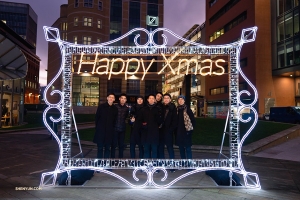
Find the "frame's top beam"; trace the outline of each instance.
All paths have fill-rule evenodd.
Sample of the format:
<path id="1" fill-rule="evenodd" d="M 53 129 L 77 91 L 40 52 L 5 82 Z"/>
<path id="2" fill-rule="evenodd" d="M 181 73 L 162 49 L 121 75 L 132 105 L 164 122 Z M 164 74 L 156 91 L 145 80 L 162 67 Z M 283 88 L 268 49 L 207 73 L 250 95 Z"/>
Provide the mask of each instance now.
<path id="1" fill-rule="evenodd" d="M 155 43 L 154 39 L 154 35 L 160 31 L 167 32 L 173 36 L 192 46 L 199 48 L 207 49 L 226 48 L 234 48 L 240 46 L 244 43 L 253 42 L 256 37 L 257 27 L 255 26 L 247 29 L 243 29 L 240 40 L 236 42 L 228 44 L 220 45 L 211 45 L 209 46 L 199 43 L 188 40 L 178 35 L 170 30 L 166 28 L 158 28 L 150 32 L 146 29 L 142 28 L 136 28 L 131 30 L 122 36 L 111 41 L 106 42 L 98 44 L 91 45 L 87 45 L 77 44 L 67 42 L 60 39 L 59 29 L 51 27 L 43 26 L 44 31 L 46 40 L 50 42 L 56 42 L 60 45 L 64 45 L 68 46 L 84 48 L 101 48 L 106 47 L 119 41 L 125 38 L 135 32 L 141 33 L 142 32 L 146 33 L 148 37 L 148 41 L 144 44 L 139 44 L 138 41 L 140 34 L 136 34 L 134 39 L 135 47 L 140 49 L 147 48 L 161 49 L 168 48 L 167 44 L 168 40 L 167 36 L 163 34 L 160 35 L 163 39 L 163 44 L 160 45 Z M 185 47 L 187 46 L 176 46 L 178 48 Z"/>

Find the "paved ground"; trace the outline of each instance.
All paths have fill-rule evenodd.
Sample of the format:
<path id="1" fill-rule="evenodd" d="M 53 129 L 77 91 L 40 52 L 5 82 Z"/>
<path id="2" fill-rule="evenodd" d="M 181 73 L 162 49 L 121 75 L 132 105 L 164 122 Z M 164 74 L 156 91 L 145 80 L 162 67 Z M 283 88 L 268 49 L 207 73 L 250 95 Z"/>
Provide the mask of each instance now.
<path id="1" fill-rule="evenodd" d="M 95 174 L 91 181 L 87 182 L 85 187 L 66 187 L 44 188 L 38 191 L 15 191 L 16 187 L 34 187 L 39 185 L 41 173 L 54 170 L 58 156 L 58 150 L 57 143 L 53 140 L 51 140 L 46 130 L 37 130 L 35 131 L 24 131 L 7 134 L 1 134 L 0 139 L 1 143 L 0 148 L 1 152 L 0 157 L 0 199 L 21 199 L 25 198 L 32 199 L 158 199 L 162 200 L 167 199 L 266 199 L 300 199 L 300 162 L 279 159 L 275 159 L 259 157 L 259 153 L 254 156 L 243 156 L 243 161 L 247 171 L 258 173 L 262 188 L 261 190 L 249 189 L 210 188 L 215 186 L 213 181 L 203 173 L 197 173 L 182 180 L 169 189 L 131 189 L 123 183 L 116 179 L 103 173 Z M 96 147 L 92 146 L 83 146 L 83 152 L 89 157 L 95 157 L 96 153 Z M 194 151 L 193 158 L 216 158 L 217 154 L 206 153 Z M 280 147 L 286 151 L 292 151 L 291 154 L 297 157 L 300 147 L 297 145 L 290 149 L 286 149 L 285 146 L 291 147 L 290 142 Z M 131 171 L 123 170 L 113 170 L 125 177 L 131 177 Z M 169 175 L 168 181 L 185 172 L 182 170 Z M 75 154 L 79 151 L 75 143 L 71 149 Z M 145 177 L 142 173 L 138 175 L 142 181 Z M 129 152 L 127 148 L 124 155 L 129 157 Z M 195 185 L 199 187 L 204 186 L 209 188 L 193 188 Z M 177 159 L 179 156 L 179 151 L 175 152 Z M 158 173 L 157 178 L 162 177 L 162 173 Z M 290 159 L 286 155 L 284 159 Z M 262 153 L 266 154 L 266 149 Z"/>
<path id="2" fill-rule="evenodd" d="M 300 162 L 300 137 L 297 137 L 297 138 L 290 140 L 284 143 L 283 143 L 271 148 L 269 148 L 258 153 L 253 155 L 254 156 L 268 158 L 273 158 L 278 159 L 295 161 Z"/>

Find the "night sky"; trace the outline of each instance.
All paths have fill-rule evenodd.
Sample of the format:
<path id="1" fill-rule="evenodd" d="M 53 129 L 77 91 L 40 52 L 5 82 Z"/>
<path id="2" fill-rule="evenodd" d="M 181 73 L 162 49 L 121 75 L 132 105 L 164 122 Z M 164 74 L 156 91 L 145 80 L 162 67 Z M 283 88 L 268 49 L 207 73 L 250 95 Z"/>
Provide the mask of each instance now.
<path id="1" fill-rule="evenodd" d="M 169 29 L 181 36 L 187 31 L 195 24 L 202 24 L 205 19 L 205 0 L 164 0 L 164 15 L 165 13 L 164 22 L 164 27 Z M 12 2 L 26 3 L 31 5 L 31 6 L 38 16 L 37 53 L 41 60 L 40 77 L 40 82 L 41 86 L 45 86 L 47 82 L 46 78 L 47 74 L 45 70 L 47 67 L 47 58 L 48 46 L 46 40 L 45 42 L 44 33 L 42 27 L 46 25 L 47 26 L 51 26 L 59 16 L 60 8 L 60 4 L 65 4 L 69 1 L 67 0 L 5 0 L 3 1 Z M 173 38 L 168 35 L 169 45 L 173 44 L 178 40 L 175 38 Z"/>

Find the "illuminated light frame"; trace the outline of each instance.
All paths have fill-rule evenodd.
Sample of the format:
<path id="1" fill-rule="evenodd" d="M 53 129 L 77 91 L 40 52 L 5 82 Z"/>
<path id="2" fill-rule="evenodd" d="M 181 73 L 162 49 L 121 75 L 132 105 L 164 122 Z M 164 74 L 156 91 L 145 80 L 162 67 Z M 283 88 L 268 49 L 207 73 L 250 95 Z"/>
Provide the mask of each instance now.
<path id="1" fill-rule="evenodd" d="M 256 173 L 247 172 L 244 167 L 241 157 L 241 149 L 244 141 L 256 125 L 258 118 L 257 112 L 253 107 L 256 102 L 258 97 L 257 90 L 241 70 L 239 61 L 241 49 L 243 44 L 255 41 L 257 29 L 257 27 L 243 29 L 240 40 L 233 43 L 222 45 L 212 45 L 208 46 L 185 39 L 166 28 L 159 28 L 149 32 L 149 31 L 143 28 L 135 28 L 124 35 L 114 40 L 107 42 L 94 45 L 80 45 L 67 42 L 60 39 L 59 29 L 44 26 L 44 32 L 47 41 L 58 43 L 62 57 L 62 62 L 59 71 L 46 87 L 44 92 L 45 102 L 48 106 L 43 113 L 43 118 L 45 125 L 57 142 L 60 150 L 59 157 L 55 170 L 51 172 L 43 173 L 41 179 L 40 187 L 55 186 L 58 173 L 68 171 L 68 185 L 71 185 L 71 171 L 78 169 L 89 169 L 102 172 L 115 177 L 134 188 L 143 188 L 150 185 L 159 188 L 167 188 L 186 176 L 196 173 L 209 170 L 225 170 L 229 172 L 229 176 L 232 181 L 232 172 L 242 174 L 246 188 L 261 188 L 259 179 Z M 129 54 L 141 55 L 159 53 L 175 54 L 174 57 L 180 54 L 201 55 L 226 55 L 230 57 L 229 86 L 229 108 L 225 128 L 226 128 L 229 121 L 229 144 L 230 154 L 229 158 L 223 159 L 162 159 L 158 160 L 144 159 L 111 159 L 81 158 L 71 157 L 72 117 L 76 126 L 71 100 L 72 94 L 72 54 L 82 54 L 102 55 Z M 169 183 L 164 185 L 158 185 L 153 179 L 153 175 L 155 171 L 160 170 L 164 171 L 164 177 L 160 180 L 165 181 L 168 174 L 166 169 L 192 169 L 194 170 L 180 176 Z M 133 177 L 135 181 L 140 181 L 136 176 L 136 171 L 141 170 L 147 174 L 147 181 L 139 185 L 133 184 L 122 177 L 106 169 L 133 169 Z M 136 35 L 134 39 L 135 46 L 122 47 L 118 46 L 108 46 L 130 35 L 136 31 L 144 31 L 148 36 L 148 41 L 143 45 L 138 44 L 137 40 L 140 35 Z M 162 33 L 163 44 L 159 45 L 154 42 L 153 35 L 159 31 L 164 31 L 169 33 L 175 37 L 194 46 L 167 47 L 167 37 Z M 247 123 L 251 120 L 251 116 L 246 120 L 242 119 L 240 112 L 246 108 L 252 110 L 254 114 L 254 122 L 244 136 L 240 140 L 239 122 Z M 62 91 L 54 90 L 49 95 L 59 94 L 61 100 L 55 104 L 48 102 L 46 94 L 49 89 L 62 73 L 63 84 Z M 60 118 L 54 119 L 51 115 L 50 119 L 53 123 L 61 121 L 61 140 L 59 139 L 46 120 L 46 114 L 51 109 L 57 109 L 60 113 Z M 252 95 L 248 90 L 239 91 L 239 76 L 240 74 L 253 90 L 254 96 L 253 101 L 249 104 L 245 104 L 241 102 L 241 94 Z M 164 58 L 168 66 L 173 59 L 171 56 L 171 60 Z M 108 69 L 102 74 L 108 74 Z M 144 69 L 145 70 L 144 62 L 141 62 Z M 93 67 L 93 72 L 95 72 L 95 63 Z M 96 71 L 100 68 L 105 66 L 99 66 Z M 150 65 L 155 61 L 152 60 Z"/>

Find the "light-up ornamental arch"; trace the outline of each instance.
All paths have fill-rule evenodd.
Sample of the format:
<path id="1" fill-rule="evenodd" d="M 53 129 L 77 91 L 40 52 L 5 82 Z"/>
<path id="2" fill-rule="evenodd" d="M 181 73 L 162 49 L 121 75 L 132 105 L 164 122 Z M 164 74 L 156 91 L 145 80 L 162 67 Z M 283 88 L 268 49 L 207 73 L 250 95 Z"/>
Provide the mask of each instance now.
<path id="1" fill-rule="evenodd" d="M 166 188 L 172 185 L 184 177 L 200 172 L 210 170 L 227 170 L 231 179 L 233 171 L 242 175 L 244 179 L 244 186 L 247 188 L 260 188 L 260 182 L 257 174 L 245 171 L 241 157 L 241 151 L 244 141 L 256 125 L 258 118 L 257 112 L 253 107 L 256 102 L 258 97 L 257 90 L 244 74 L 241 69 L 239 61 L 241 49 L 244 43 L 255 41 L 257 27 L 243 29 L 240 40 L 233 43 L 222 45 L 205 45 L 185 39 L 174 33 L 170 29 L 160 28 L 150 31 L 142 28 L 137 28 L 130 31 L 121 37 L 111 41 L 94 45 L 82 45 L 70 43 L 60 39 L 59 29 L 45 26 L 44 29 L 46 40 L 50 42 L 54 42 L 58 44 L 61 52 L 62 60 L 61 66 L 55 77 L 47 86 L 44 93 L 45 97 L 48 91 L 61 74 L 63 86 L 61 90 L 52 90 L 51 95 L 58 94 L 60 97 L 60 101 L 54 105 L 45 98 L 45 102 L 48 106 L 43 113 L 44 122 L 46 126 L 56 140 L 58 144 L 60 152 L 58 161 L 54 171 L 48 172 L 42 174 L 40 186 L 43 187 L 56 185 L 57 174 L 67 171 L 69 175 L 68 182 L 70 186 L 71 179 L 70 171 L 78 169 L 89 169 L 102 172 L 115 177 L 134 188 L 141 188 L 149 186 L 154 186 L 158 188 Z M 229 140 L 229 156 L 224 158 L 216 159 L 194 159 L 190 160 L 180 159 L 104 159 L 71 157 L 72 123 L 76 129 L 76 124 L 72 107 L 72 73 L 81 73 L 83 65 L 90 65 L 90 73 L 101 75 L 108 76 L 108 79 L 117 74 L 124 74 L 125 78 L 129 75 L 140 74 L 142 80 L 146 77 L 149 69 L 153 62 L 158 62 L 154 59 L 146 61 L 141 58 L 147 56 L 160 56 L 164 64 L 161 70 L 157 74 L 164 73 L 164 69 L 169 69 L 170 73 L 177 74 L 181 72 L 180 67 L 180 63 L 185 63 L 187 67 L 185 74 L 189 73 L 189 64 L 194 63 L 195 69 L 193 73 L 204 75 L 224 75 L 224 69 L 221 64 L 226 61 L 222 59 L 213 60 L 211 59 L 186 59 L 172 60 L 177 56 L 185 56 L 192 57 L 197 55 L 205 57 L 210 56 L 220 58 L 227 56 L 229 65 L 228 73 L 229 87 L 229 107 L 225 130 L 228 124 Z M 168 176 L 166 169 L 194 169 L 163 185 L 159 185 L 154 181 L 153 176 L 154 172 L 161 169 L 164 173 L 163 182 Z M 164 41 L 162 45 L 156 44 L 153 39 L 154 34 L 160 31 L 168 32 L 173 36 L 189 44 L 189 46 L 178 46 L 174 47 L 166 46 L 167 42 L 167 37 L 163 34 Z M 138 44 L 137 39 L 141 35 L 137 34 L 134 40 L 136 46 L 108 46 L 130 35 L 136 31 L 147 33 L 148 41 L 144 44 Z M 60 113 L 60 117 L 57 119 L 50 117 L 51 122 L 61 122 L 61 139 L 58 138 L 51 126 L 46 120 L 46 114 L 51 109 L 57 109 Z M 134 183 L 106 169 L 124 169 L 133 170 L 133 179 L 138 182 Z M 252 90 L 252 92 L 245 90 L 239 92 L 239 78 L 240 76 L 247 82 Z M 240 137 L 239 122 L 246 123 L 253 123 L 241 139 Z M 254 121 L 250 117 L 246 120 L 242 119 L 240 112 L 245 109 L 251 110 L 254 114 Z M 147 174 L 147 178 L 146 182 L 140 183 L 136 175 L 137 170 L 142 170 Z M 252 96 L 254 100 L 249 104 L 245 104 L 241 102 L 241 94 Z M 80 63 L 75 70 L 72 61 L 74 55 L 81 55 Z M 135 62 L 137 66 L 136 71 L 129 71 L 128 68 L 130 62 Z M 121 63 L 121 68 L 117 73 L 113 68 L 115 62 Z M 94 60 L 83 61 L 83 55 L 89 56 L 93 56 Z M 170 63 L 179 62 L 178 67 L 175 71 Z M 219 70 L 213 71 L 213 66 Z"/>

